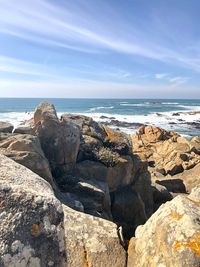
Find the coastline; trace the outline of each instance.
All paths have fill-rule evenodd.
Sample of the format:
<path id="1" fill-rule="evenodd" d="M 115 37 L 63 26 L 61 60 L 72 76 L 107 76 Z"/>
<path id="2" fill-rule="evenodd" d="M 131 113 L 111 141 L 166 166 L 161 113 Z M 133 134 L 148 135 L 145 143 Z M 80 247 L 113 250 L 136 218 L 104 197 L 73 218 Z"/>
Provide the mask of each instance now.
<path id="1" fill-rule="evenodd" d="M 25 266 L 32 266 L 28 264 L 30 260 L 39 263 L 33 266 L 45 266 L 48 261 L 53 266 L 69 266 L 73 267 L 92 266 L 139 267 L 148 262 L 149 256 L 156 258 L 158 263 L 168 263 L 170 258 L 174 259 L 177 266 L 187 265 L 189 259 L 193 266 L 199 266 L 199 226 L 198 222 L 199 210 L 200 137 L 195 137 L 189 140 L 172 131 L 168 131 L 154 126 L 143 126 L 139 127 L 137 134 L 128 135 L 97 122 L 90 117 L 74 114 L 64 113 L 61 118 L 52 104 L 43 102 L 36 108 L 32 118 L 23 125 L 14 129 L 12 125 L 7 123 L 0 123 L 0 167 L 1 171 L 0 190 L 2 197 L 3 217 L 0 236 L 3 242 L 8 242 L 8 246 L 2 246 L 0 264 L 5 267 L 14 262 L 20 263 L 25 260 Z M 180 249 L 174 249 L 174 240 L 186 244 L 196 244 L 188 251 L 187 245 Z M 161 256 L 159 247 L 160 241 L 164 244 L 167 256 Z M 24 251 L 30 250 L 29 256 L 24 260 Z M 169 256 L 169 251 L 168 247 L 173 248 Z M 192 236 L 187 234 L 190 228 Z M 179 241 L 180 236 L 185 238 Z M 88 264 L 89 258 L 92 263 Z M 139 250 L 134 249 L 141 246 Z"/>
<path id="2" fill-rule="evenodd" d="M 167 130 L 174 131 L 185 137 L 190 138 L 194 136 L 200 135 L 200 110 L 191 110 L 189 111 L 165 112 L 161 113 L 161 112 L 154 113 L 147 115 L 126 115 L 105 113 L 95 112 L 75 112 L 70 114 L 78 114 L 87 116 L 91 117 L 96 121 L 104 124 L 114 129 L 119 129 L 119 130 L 128 134 L 132 134 L 136 132 L 139 127 L 143 125 L 151 125 L 163 128 Z M 8 112 L 0 113 L 0 121 L 8 122 L 12 124 L 16 127 L 33 117 L 34 111 L 28 112 L 16 112 Z M 65 113 L 69 112 L 58 112 L 58 117 L 60 117 Z"/>

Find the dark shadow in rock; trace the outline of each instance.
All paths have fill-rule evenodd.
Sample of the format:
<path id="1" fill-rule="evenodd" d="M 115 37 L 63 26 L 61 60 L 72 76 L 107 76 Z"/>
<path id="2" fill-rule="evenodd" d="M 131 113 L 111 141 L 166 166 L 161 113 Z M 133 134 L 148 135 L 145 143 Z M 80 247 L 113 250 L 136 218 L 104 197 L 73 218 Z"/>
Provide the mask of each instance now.
<path id="1" fill-rule="evenodd" d="M 145 223 L 147 219 L 145 212 L 144 204 L 139 194 L 130 187 L 132 186 L 126 186 L 124 187 L 119 189 L 111 194 L 111 211 L 113 216 L 113 220 L 118 226 L 122 226 L 123 230 L 123 235 L 125 239 L 125 240 L 129 240 L 134 234 L 135 230 L 137 226 Z"/>
<path id="2" fill-rule="evenodd" d="M 183 182 L 183 180 L 179 179 L 168 179 L 164 180 L 156 180 L 156 183 L 162 185 L 166 187 L 169 192 L 178 193 L 187 193 L 186 188 Z"/>

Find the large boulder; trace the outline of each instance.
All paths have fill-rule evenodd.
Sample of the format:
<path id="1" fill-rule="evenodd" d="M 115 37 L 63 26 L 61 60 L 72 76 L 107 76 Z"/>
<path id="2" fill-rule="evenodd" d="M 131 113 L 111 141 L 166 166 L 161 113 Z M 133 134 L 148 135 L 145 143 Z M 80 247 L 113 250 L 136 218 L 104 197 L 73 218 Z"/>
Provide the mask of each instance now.
<path id="1" fill-rule="evenodd" d="M 2 153 L 8 157 L 21 164 L 28 168 L 46 180 L 52 185 L 53 185 L 53 181 L 50 169 L 49 164 L 41 148 L 40 142 L 39 141 L 37 137 L 31 135 L 25 134 L 16 134 L 4 133 L 0 133 L 0 152 Z"/>
<path id="2" fill-rule="evenodd" d="M 117 267 L 126 267 L 126 252 L 121 245 L 119 237 L 117 233 L 117 226 L 113 223 L 103 219 L 75 211 L 67 207 L 64 207 L 65 221 L 65 235 L 66 239 L 67 261 L 67 267 L 111 267 L 109 266 Z M 122 235 L 119 236 L 123 239 Z"/>
<path id="3" fill-rule="evenodd" d="M 1 209 L 0 218 L 0 266 L 5 267 L 14 266 L 27 267 L 66 266 L 66 254 L 64 230 L 63 219 L 63 211 L 62 206 L 59 201 L 55 198 L 51 187 L 46 181 L 23 166 L 0 154 L 0 205 Z"/>
<path id="4" fill-rule="evenodd" d="M 114 166 L 110 167 L 107 167 L 103 164 L 99 162 L 91 161 L 88 160 L 77 163 L 75 167 L 75 176 L 82 177 L 86 179 L 101 181 L 106 182 L 108 185 L 110 192 L 114 192 L 122 187 L 129 185 L 133 187 L 134 190 L 140 194 L 141 198 L 144 203 L 146 212 L 149 217 L 152 213 L 153 207 L 153 199 L 151 187 L 151 177 L 147 169 L 147 165 L 143 162 L 137 157 L 133 156 L 134 157 L 128 156 L 122 156 L 120 162 Z"/>
<path id="5" fill-rule="evenodd" d="M 0 121 L 0 134 L 1 132 L 8 133 L 12 133 L 12 132 L 14 128 L 15 127 L 11 124 L 7 122 L 4 122 Z"/>
<path id="6" fill-rule="evenodd" d="M 128 255 L 128 267 L 175 266 L 179 267 L 184 266 L 200 267 L 200 226 L 199 222 L 200 214 L 200 187 L 196 187 L 189 196 L 178 196 L 171 201 L 164 204 L 159 208 L 143 226 L 139 226 L 136 230 L 135 237 L 132 238 L 129 244 Z"/>
<path id="7" fill-rule="evenodd" d="M 43 150 L 50 164 L 52 171 L 54 177 L 58 177 L 71 171 L 75 165 L 79 148 L 80 142 L 80 131 L 78 126 L 72 123 L 61 120 L 58 119 L 54 106 L 48 103 L 44 102 L 39 105 L 36 110 L 34 114 L 34 129 L 35 133 L 39 138 Z"/>
<path id="8" fill-rule="evenodd" d="M 81 134 L 84 136 L 89 136 L 99 140 L 103 142 L 106 137 L 106 135 L 103 126 L 95 121 L 90 117 L 84 116 L 85 115 L 69 114 L 63 114 L 61 117 L 62 120 L 68 122 L 74 123 L 80 127 Z"/>

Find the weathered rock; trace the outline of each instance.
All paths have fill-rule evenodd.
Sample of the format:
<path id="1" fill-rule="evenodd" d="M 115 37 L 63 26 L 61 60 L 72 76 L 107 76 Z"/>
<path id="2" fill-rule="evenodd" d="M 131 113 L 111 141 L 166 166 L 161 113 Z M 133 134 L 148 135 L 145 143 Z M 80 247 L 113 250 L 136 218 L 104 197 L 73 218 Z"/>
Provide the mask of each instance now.
<path id="1" fill-rule="evenodd" d="M 75 169 L 75 175 L 86 179 L 95 180 L 105 181 L 108 183 L 109 189 L 111 192 L 116 190 L 119 187 L 125 185 L 131 184 L 131 181 L 132 183 L 134 177 L 133 172 L 133 162 L 129 156 L 125 157 L 123 157 L 120 162 L 116 165 L 112 167 L 107 167 L 103 164 L 99 162 L 91 161 L 87 160 L 76 164 Z"/>
<path id="2" fill-rule="evenodd" d="M 143 226 L 139 226 L 136 230 L 135 238 L 132 238 L 129 245 L 128 254 L 128 267 L 140 267 L 169 266 L 177 266 L 175 267 L 188 266 L 199 267 L 200 263 L 200 226 L 199 222 L 200 214 L 200 187 L 193 189 L 192 194 L 187 197 L 179 195 L 171 201 L 164 204 L 159 208 Z"/>
<path id="3" fill-rule="evenodd" d="M 140 156 L 139 157 L 148 161 L 149 168 L 147 169 L 151 172 L 153 181 L 162 181 L 157 183 L 159 183 L 167 187 L 168 190 L 172 192 L 190 192 L 192 187 L 200 184 L 198 176 L 198 171 L 194 167 L 200 165 L 200 142 L 198 137 L 194 138 L 190 141 L 185 138 L 180 136 L 177 134 L 172 132 L 168 132 L 162 129 L 153 127 L 153 131 L 151 127 L 150 135 L 146 128 L 148 127 L 144 127 L 140 129 L 138 134 L 132 136 L 133 146 L 133 152 Z M 161 175 L 166 176 L 161 179 L 160 178 Z M 194 172 L 194 178 L 191 177 Z M 187 176 L 189 181 L 187 184 Z"/>
<path id="4" fill-rule="evenodd" d="M 68 207 L 64 207 L 65 221 L 66 251 L 67 249 L 67 267 L 108 267 L 112 266 L 117 267 L 126 267 L 126 252 L 120 244 L 119 238 L 117 234 L 117 227 L 114 223 L 89 215 L 72 210 Z"/>
<path id="5" fill-rule="evenodd" d="M 145 223 L 147 219 L 146 215 L 145 210 L 144 204 L 139 194 L 132 189 L 130 185 L 125 187 L 121 188 L 111 194 L 111 197 L 112 203 L 111 203 L 113 219 L 115 223 L 119 226 L 123 226 L 123 232 L 125 239 L 129 240 L 134 234 L 135 230 L 137 226 Z"/>
<path id="6" fill-rule="evenodd" d="M 106 166 L 99 162 L 87 160 L 86 160 L 76 164 L 74 171 L 74 175 L 77 177 L 82 177 L 86 179 L 104 181 L 106 181 L 108 168 Z"/>
<path id="7" fill-rule="evenodd" d="M 177 179 L 181 179 L 182 180 L 185 187 L 185 190 L 190 193 L 192 189 L 193 188 L 200 185 L 200 163 L 193 168 L 188 170 L 185 170 L 182 174 L 178 174 L 172 177 L 168 177 L 175 180 Z"/>
<path id="8" fill-rule="evenodd" d="M 77 163 L 75 167 L 75 173 L 74 171 L 76 177 L 82 177 L 86 179 L 103 181 L 107 182 L 110 192 L 114 192 L 118 189 L 127 185 L 131 185 L 135 191 L 139 193 L 145 205 L 145 209 L 148 216 L 151 215 L 153 208 L 153 199 L 151 187 L 151 179 L 150 175 L 147 171 L 147 165 L 143 162 L 137 157 L 123 156 L 118 164 L 113 167 L 107 167 L 102 164 L 103 163 L 91 161 L 85 161 Z"/>
<path id="9" fill-rule="evenodd" d="M 0 152 L 7 156 L 8 157 L 21 164 L 28 168 L 46 180 L 52 185 L 53 185 L 53 180 L 50 169 L 49 164 L 41 148 L 40 142 L 39 141 L 37 137 L 31 135 L 23 134 L 18 134 L 0 133 Z"/>
<path id="10" fill-rule="evenodd" d="M 175 179 L 174 176 L 171 180 L 170 178 L 172 177 L 169 176 L 167 176 L 165 177 L 169 179 L 160 179 L 155 181 L 155 183 L 156 183 L 165 187 L 169 192 L 178 193 L 187 193 L 186 188 L 184 184 L 182 179 Z"/>
<path id="11" fill-rule="evenodd" d="M 79 127 L 72 123 L 68 122 L 64 120 L 59 120 L 57 116 L 56 111 L 53 105 L 46 103 L 41 103 L 37 108 L 34 114 L 34 127 L 35 133 L 39 138 L 43 150 L 49 162 L 54 176 L 58 177 L 64 173 L 71 171 L 74 166 L 76 161 L 79 148 L 80 140 L 80 134 Z"/>
<path id="12" fill-rule="evenodd" d="M 11 133 L 12 133 L 12 130 L 13 132 L 14 126 L 13 125 L 7 122 L 4 122 L 0 121 L 0 132 Z"/>
<path id="13" fill-rule="evenodd" d="M 128 135 L 119 131 L 114 130 L 108 127 L 104 126 L 104 129 L 106 133 L 106 139 L 105 141 L 107 146 L 112 148 L 113 151 L 117 152 L 121 155 L 127 155 L 131 153 L 132 148 L 132 144 L 130 139 Z"/>
<path id="14" fill-rule="evenodd" d="M 88 117 L 80 115 L 65 114 L 61 117 L 66 121 L 69 121 L 75 123 L 80 127 L 81 135 L 81 143 L 79 151 L 78 162 L 75 167 L 74 176 L 81 177 L 85 179 L 96 180 L 107 182 L 109 187 L 110 192 L 113 192 L 119 188 L 128 185 L 133 184 L 134 188 L 140 195 L 145 204 L 146 211 L 150 216 L 152 209 L 152 197 L 150 176 L 147 170 L 147 165 L 136 156 L 132 154 L 132 144 L 129 136 L 121 132 L 111 129 L 106 126 L 96 122 Z"/>
<path id="15" fill-rule="evenodd" d="M 164 203 L 173 199 L 173 198 L 172 194 L 168 191 L 166 187 L 158 183 L 152 182 L 153 199 L 154 203 L 154 211 L 158 209 L 160 205 Z"/>
<path id="16" fill-rule="evenodd" d="M 34 132 L 34 122 L 33 118 L 28 120 L 27 120 L 23 122 L 14 129 L 14 133 L 26 134 L 30 134 L 32 135 L 36 134 Z"/>
<path id="17" fill-rule="evenodd" d="M 154 126 L 143 126 L 139 128 L 138 133 L 135 137 L 134 135 L 134 139 L 137 138 L 138 140 L 142 140 L 142 142 L 153 143 L 158 141 L 165 140 L 169 139 L 175 135 L 176 135 L 175 133 L 167 131 L 158 127 Z"/>
<path id="18" fill-rule="evenodd" d="M 84 135 L 92 137 L 99 140 L 103 142 L 104 141 L 106 136 L 103 126 L 99 123 L 95 122 L 91 117 L 88 117 L 83 115 L 67 114 L 63 114 L 61 118 L 64 121 L 73 123 L 79 126 L 80 128 L 81 134 Z"/>
<path id="19" fill-rule="evenodd" d="M 70 192 L 73 199 L 80 202 L 83 206 L 83 211 L 86 213 L 103 218 L 110 220 L 112 220 L 112 217 L 110 207 L 110 198 L 109 189 L 107 183 L 102 181 L 85 179 L 71 176 L 72 175 L 68 175 L 59 179 L 59 187 L 62 192 Z M 69 204 L 69 206 L 74 207 Z M 66 201 L 65 204 L 68 204 Z"/>
<path id="20" fill-rule="evenodd" d="M 0 218 L 0 266 L 4 267 L 15 266 L 26 267 L 66 266 L 66 253 L 63 220 L 63 211 L 60 202 L 55 198 L 51 187 L 46 181 L 23 166 L 18 164 L 2 155 L 0 155 Z"/>

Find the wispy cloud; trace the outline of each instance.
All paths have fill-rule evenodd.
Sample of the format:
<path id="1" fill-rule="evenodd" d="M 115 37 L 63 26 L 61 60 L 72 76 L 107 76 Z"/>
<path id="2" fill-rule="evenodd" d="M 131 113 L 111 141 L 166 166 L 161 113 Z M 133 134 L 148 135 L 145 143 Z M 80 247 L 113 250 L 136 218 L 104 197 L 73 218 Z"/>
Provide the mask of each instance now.
<path id="1" fill-rule="evenodd" d="M 155 78 L 159 80 L 163 80 L 165 83 L 169 83 L 172 88 L 177 87 L 188 82 L 191 78 L 190 77 L 178 76 L 172 76 L 171 74 L 165 73 L 156 73 L 155 76 Z"/>
<path id="2" fill-rule="evenodd" d="M 178 87 L 180 85 L 187 83 L 190 79 L 191 78 L 187 77 L 175 76 L 177 77 L 173 77 L 169 79 L 169 83 L 170 82 L 172 87 Z"/>
<path id="3" fill-rule="evenodd" d="M 62 7 L 58 7 L 57 2 L 52 2 L 45 0 L 26 1 L 0 0 L 0 8 L 1 12 L 0 21 L 0 32 L 41 44 L 51 47 L 60 47 L 86 53 L 109 53 L 112 51 L 125 54 L 136 55 L 191 69 L 200 73 L 200 63 L 196 57 L 192 57 L 186 54 L 180 49 L 164 44 L 162 38 L 154 38 L 148 32 L 144 30 L 148 24 L 148 19 L 142 27 L 141 22 L 136 20 L 134 25 L 128 25 L 125 17 L 118 12 L 108 8 L 108 3 L 105 1 L 101 1 L 104 6 L 104 10 L 108 10 L 107 15 L 105 20 L 101 19 L 100 13 L 91 0 L 87 3 L 79 0 L 74 3 L 71 1 L 66 2 Z"/>
<path id="4" fill-rule="evenodd" d="M 52 80 L 56 80 L 58 81 L 64 79 L 67 83 L 67 79 L 73 77 L 77 79 L 80 77 L 80 73 L 86 77 L 90 77 L 90 79 L 100 80 L 105 79 L 103 80 L 108 80 L 125 81 L 133 75 L 129 72 L 120 68 L 114 67 L 105 67 L 93 69 L 91 66 L 84 66 L 76 67 L 79 65 L 65 66 L 62 74 L 59 69 L 57 72 L 56 70 L 44 62 L 40 64 L 14 58 L 3 56 L 0 55 L 0 73 L 6 73 L 18 75 L 24 75 L 24 77 L 28 76 L 32 76 L 35 81 L 37 78 L 45 80 L 47 77 Z"/>
<path id="5" fill-rule="evenodd" d="M 170 75 L 167 73 L 156 73 L 155 76 L 156 79 L 162 79 L 167 77 L 168 76 Z"/>

